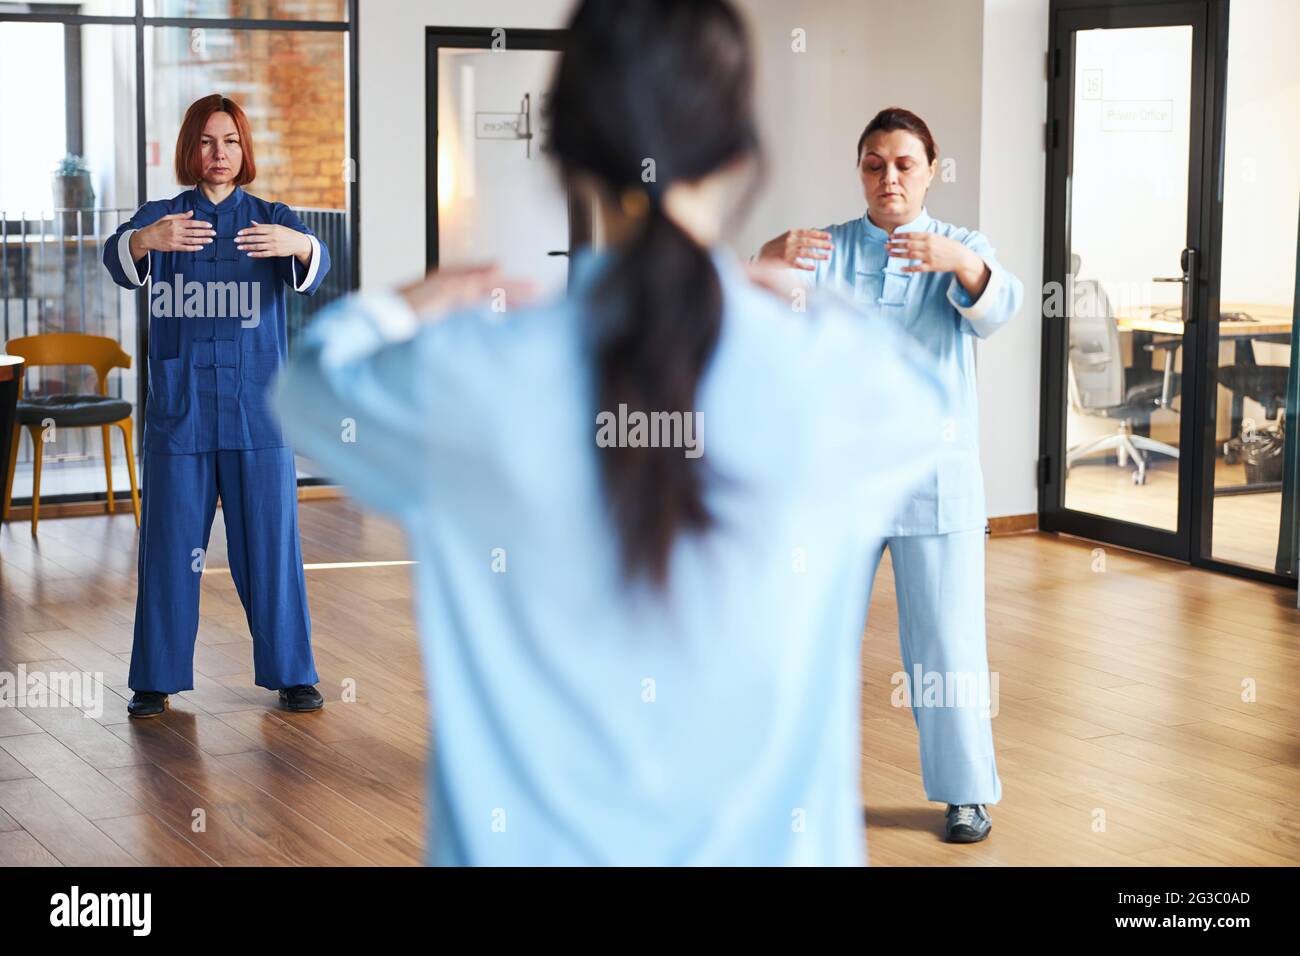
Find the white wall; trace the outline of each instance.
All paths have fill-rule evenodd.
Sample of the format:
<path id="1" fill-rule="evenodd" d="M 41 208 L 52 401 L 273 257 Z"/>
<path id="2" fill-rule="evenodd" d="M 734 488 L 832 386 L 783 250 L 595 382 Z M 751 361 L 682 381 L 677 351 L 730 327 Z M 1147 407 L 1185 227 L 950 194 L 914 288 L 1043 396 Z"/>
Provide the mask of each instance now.
<path id="1" fill-rule="evenodd" d="M 953 222 L 974 224 L 979 211 L 981 0 L 803 0 L 737 0 L 746 14 L 755 51 L 757 114 L 769 166 L 767 187 L 737 237 L 737 245 L 747 252 L 789 227 L 818 227 L 858 217 L 866 210 L 856 169 L 855 146 L 863 129 L 874 114 L 886 106 L 903 106 L 919 113 L 929 123 L 952 181 L 936 179 L 927 202 L 931 215 Z M 795 30 L 801 30 L 806 52 L 793 50 Z"/>
<path id="2" fill-rule="evenodd" d="M 1036 460 L 1038 456 L 1041 350 L 1041 303 L 1045 180 L 1046 56 L 1048 45 L 1048 0 L 984 0 L 981 146 L 979 228 L 992 239 L 1001 262 L 1025 284 L 1025 303 L 1018 318 L 978 346 L 979 399 L 981 408 L 981 449 L 989 515 L 993 517 L 1037 512 Z"/>

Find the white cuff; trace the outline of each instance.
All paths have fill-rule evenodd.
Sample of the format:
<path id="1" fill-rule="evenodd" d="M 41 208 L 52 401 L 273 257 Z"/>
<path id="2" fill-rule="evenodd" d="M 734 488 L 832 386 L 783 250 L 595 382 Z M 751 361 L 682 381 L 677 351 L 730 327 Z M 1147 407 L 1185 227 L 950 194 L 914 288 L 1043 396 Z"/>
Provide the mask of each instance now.
<path id="1" fill-rule="evenodd" d="M 310 263 L 306 276 L 299 284 L 296 280 L 299 263 L 297 257 L 291 257 L 292 261 L 293 274 L 295 278 L 295 291 L 302 292 L 311 286 L 317 274 L 321 255 L 318 240 L 313 236 L 308 235 L 312 248 Z"/>
<path id="2" fill-rule="evenodd" d="M 420 326 L 418 318 L 406 299 L 394 290 L 378 290 L 365 296 L 365 310 L 382 339 L 389 343 L 404 341 L 414 337 Z"/>
<path id="3" fill-rule="evenodd" d="M 127 230 L 118 239 L 119 260 L 123 271 L 129 281 L 133 282 L 137 286 L 143 286 L 150 276 L 151 258 L 147 253 L 145 256 L 146 268 L 144 276 L 140 276 L 136 265 L 130 254 L 130 240 L 136 230 Z"/>
<path id="4" fill-rule="evenodd" d="M 993 309 L 997 301 L 1002 281 L 1000 270 L 984 259 L 990 270 L 990 276 L 986 286 L 979 298 L 968 306 L 962 305 L 955 295 L 959 286 L 969 299 L 969 293 L 961 286 L 958 278 L 954 276 L 948 292 L 948 300 L 960 314 L 970 321 L 978 321 L 988 316 Z"/>

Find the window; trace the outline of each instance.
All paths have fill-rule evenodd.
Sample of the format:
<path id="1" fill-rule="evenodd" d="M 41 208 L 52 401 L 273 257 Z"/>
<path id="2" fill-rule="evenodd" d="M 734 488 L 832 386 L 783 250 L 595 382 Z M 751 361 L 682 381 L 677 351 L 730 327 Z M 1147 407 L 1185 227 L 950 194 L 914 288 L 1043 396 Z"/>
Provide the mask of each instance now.
<path id="1" fill-rule="evenodd" d="M 114 337 L 134 359 L 131 369 L 111 372 L 110 393 L 144 405 L 143 296 L 114 286 L 102 266 L 103 242 L 145 201 L 177 195 L 172 159 L 179 125 L 190 102 L 217 91 L 241 103 L 249 117 L 258 148 L 259 177 L 247 189 L 259 197 L 286 202 L 329 245 L 333 269 L 315 297 L 290 297 L 290 346 L 314 313 L 357 286 L 356 74 L 354 57 L 356 0 L 82 0 L 82 2 L 0 3 L 0 337 L 0 345 L 18 337 L 65 330 Z M 97 429 L 67 429 L 44 447 L 41 502 L 100 498 L 104 493 L 103 447 Z M 94 391 L 94 372 L 88 369 L 31 369 L 24 384 L 27 394 Z M 31 497 L 31 448 L 26 438 L 21 444 L 14 485 L 15 503 Z M 125 493 L 125 467 L 113 469 L 119 496 Z"/>

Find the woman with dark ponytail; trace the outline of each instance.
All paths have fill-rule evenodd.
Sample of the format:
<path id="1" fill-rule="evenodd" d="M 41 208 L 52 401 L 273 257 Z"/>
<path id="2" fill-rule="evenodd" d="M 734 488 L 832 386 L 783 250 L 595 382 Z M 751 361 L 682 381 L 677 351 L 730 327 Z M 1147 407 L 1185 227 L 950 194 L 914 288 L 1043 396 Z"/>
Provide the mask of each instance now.
<path id="1" fill-rule="evenodd" d="M 307 332 L 280 383 L 277 406 L 289 436 L 366 504 L 398 517 L 410 538 L 432 720 L 429 859 L 436 863 L 623 864 L 861 863 L 864 858 L 858 748 L 859 635 L 868 597 L 860 586 L 893 508 L 933 462 L 931 441 L 946 413 L 935 378 L 899 331 L 828 299 L 798 308 L 756 285 L 721 243 L 725 225 L 753 184 L 760 162 L 752 120 L 750 50 L 738 15 L 725 0 L 584 0 L 574 17 L 552 91 L 549 150 L 570 183 L 597 204 L 605 246 L 576 251 L 567 296 L 531 307 L 489 268 L 439 272 L 401 289 L 361 293 L 322 313 Z"/>

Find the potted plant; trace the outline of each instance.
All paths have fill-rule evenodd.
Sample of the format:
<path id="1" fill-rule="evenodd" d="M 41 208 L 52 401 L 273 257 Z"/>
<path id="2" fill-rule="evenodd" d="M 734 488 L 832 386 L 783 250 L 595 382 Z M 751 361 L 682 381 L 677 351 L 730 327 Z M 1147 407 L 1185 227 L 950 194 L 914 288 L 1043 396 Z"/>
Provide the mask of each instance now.
<path id="1" fill-rule="evenodd" d="M 85 216 L 75 211 L 81 209 L 93 210 L 95 197 L 90 177 L 90 170 L 83 157 L 69 153 L 56 166 L 53 177 L 54 210 L 62 210 L 61 217 L 64 234 L 75 234 L 79 232 L 79 220 L 85 220 Z M 90 227 L 93 232 L 93 217 L 92 213 Z"/>

